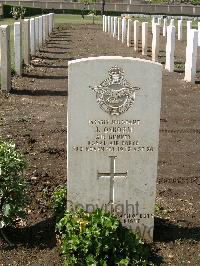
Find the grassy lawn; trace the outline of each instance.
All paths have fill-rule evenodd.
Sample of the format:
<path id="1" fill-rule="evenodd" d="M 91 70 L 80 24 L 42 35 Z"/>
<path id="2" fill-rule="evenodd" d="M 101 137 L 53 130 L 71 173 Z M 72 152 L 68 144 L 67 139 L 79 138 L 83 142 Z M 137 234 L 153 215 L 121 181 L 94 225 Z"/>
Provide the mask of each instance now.
<path id="1" fill-rule="evenodd" d="M 58 24 L 63 24 L 67 23 L 74 24 L 90 24 L 94 21 L 93 20 L 92 16 L 86 16 L 84 17 L 86 18 L 82 19 L 81 15 L 73 15 L 67 14 L 63 15 L 57 14 L 55 16 L 55 23 Z M 95 19 L 95 24 L 101 24 L 102 22 L 102 17 L 100 16 L 96 16 Z"/>

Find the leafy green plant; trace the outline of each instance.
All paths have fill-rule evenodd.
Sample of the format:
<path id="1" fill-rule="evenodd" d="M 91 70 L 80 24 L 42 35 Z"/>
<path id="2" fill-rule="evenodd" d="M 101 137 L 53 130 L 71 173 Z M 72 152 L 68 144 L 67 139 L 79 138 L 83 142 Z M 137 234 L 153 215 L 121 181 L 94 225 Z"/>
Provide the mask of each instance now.
<path id="1" fill-rule="evenodd" d="M 61 251 L 64 257 L 64 266 L 71 265 L 69 266 L 78 265 L 94 265 L 98 266 L 115 265 L 124 266 L 133 265 L 137 266 L 142 265 L 149 265 L 147 262 L 149 254 L 149 250 L 144 245 L 137 235 L 122 226 L 121 222 L 115 217 L 109 213 L 104 212 L 103 210 L 98 209 L 92 213 L 88 213 L 82 210 L 78 210 L 77 212 L 66 211 L 63 218 L 57 223 L 56 228 L 58 233 L 58 237 L 61 247 Z"/>
<path id="2" fill-rule="evenodd" d="M 25 208 L 27 204 L 28 200 L 26 192 L 26 184 L 23 177 L 23 173 L 26 165 L 23 157 L 16 149 L 15 144 L 7 142 L 0 140 L 0 230 L 7 226 L 15 223 L 17 219 L 21 218 L 25 218 Z"/>
<path id="3" fill-rule="evenodd" d="M 67 187 L 65 186 L 58 186 L 55 190 L 53 194 L 53 199 L 52 197 L 53 203 L 53 209 L 55 217 L 58 222 L 64 215 L 66 209 L 67 201 Z"/>

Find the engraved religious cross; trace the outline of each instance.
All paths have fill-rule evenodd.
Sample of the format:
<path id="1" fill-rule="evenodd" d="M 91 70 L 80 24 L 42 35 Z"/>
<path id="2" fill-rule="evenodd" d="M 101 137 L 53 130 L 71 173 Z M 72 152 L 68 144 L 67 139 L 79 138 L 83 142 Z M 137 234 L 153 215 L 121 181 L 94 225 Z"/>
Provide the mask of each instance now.
<path id="1" fill-rule="evenodd" d="M 97 179 L 104 177 L 106 177 L 110 178 L 110 199 L 109 203 L 114 204 L 114 182 L 116 177 L 122 178 L 126 178 L 127 176 L 127 172 L 123 173 L 116 173 L 115 170 L 115 158 L 116 160 L 117 156 L 109 156 L 110 160 L 111 158 L 110 165 L 110 173 L 101 173 L 97 172 Z"/>

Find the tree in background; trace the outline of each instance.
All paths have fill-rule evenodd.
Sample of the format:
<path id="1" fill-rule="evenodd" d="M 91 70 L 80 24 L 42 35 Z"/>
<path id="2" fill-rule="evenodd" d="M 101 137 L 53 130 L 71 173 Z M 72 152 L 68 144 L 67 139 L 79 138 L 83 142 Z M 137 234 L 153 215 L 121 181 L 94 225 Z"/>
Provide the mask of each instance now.
<path id="1" fill-rule="evenodd" d="M 81 11 L 82 18 L 84 19 L 84 18 L 86 14 L 91 15 L 92 15 L 93 19 L 93 25 L 94 23 L 94 19 L 96 15 L 96 10 L 94 6 L 94 5 L 96 2 L 96 0 L 81 0 L 81 1 L 84 5 L 82 10 Z M 92 11 L 90 8 L 90 4 L 94 4 L 92 6 Z M 87 14 L 86 11 L 87 7 L 89 10 L 89 11 Z"/>
<path id="2" fill-rule="evenodd" d="M 20 7 L 12 7 L 11 10 L 11 12 L 10 12 L 15 20 L 18 20 L 19 18 L 24 19 L 26 11 L 26 8 Z"/>
<path id="3" fill-rule="evenodd" d="M 101 14 L 103 17 L 105 10 L 105 0 L 102 0 L 102 7 Z"/>

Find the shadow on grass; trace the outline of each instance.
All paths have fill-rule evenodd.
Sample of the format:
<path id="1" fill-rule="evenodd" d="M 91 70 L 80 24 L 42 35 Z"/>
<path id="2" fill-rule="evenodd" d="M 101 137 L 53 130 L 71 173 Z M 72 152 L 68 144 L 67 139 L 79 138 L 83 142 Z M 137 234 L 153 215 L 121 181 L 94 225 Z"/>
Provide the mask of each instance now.
<path id="1" fill-rule="evenodd" d="M 67 54 L 67 51 L 50 51 L 44 50 L 40 50 L 41 53 L 50 54 Z M 48 47 L 47 47 L 47 49 L 53 49 Z M 67 50 L 67 49 L 66 48 L 66 50 Z"/>
<path id="2" fill-rule="evenodd" d="M 51 43 L 51 46 L 50 46 L 47 43 L 46 48 L 48 48 L 48 49 L 67 49 L 67 50 L 70 50 L 70 48 L 67 48 L 63 46 L 56 46 L 56 45 L 58 45 L 59 43 Z M 54 44 L 56 44 L 55 46 Z M 42 52 L 42 50 L 40 50 Z M 53 44 L 53 45 L 52 45 Z"/>
<path id="3" fill-rule="evenodd" d="M 31 74 L 23 73 L 23 75 L 21 76 L 26 77 L 33 79 L 33 78 L 38 79 L 46 79 L 61 80 L 66 79 L 68 78 L 67 74 L 66 76 L 53 76 L 47 75 L 49 76 L 41 75 L 42 76 L 35 74 Z"/>
<path id="4" fill-rule="evenodd" d="M 165 243 L 177 240 L 179 239 L 184 240 L 191 240 L 200 241 L 200 227 L 191 227 L 193 228 L 179 226 L 179 225 L 171 223 L 170 221 L 159 218 L 156 217 L 155 220 L 154 237 L 154 241 L 157 242 L 163 242 Z"/>
<path id="5" fill-rule="evenodd" d="M 28 89 L 20 90 L 12 89 L 10 93 L 15 95 L 24 96 L 68 96 L 68 92 L 66 91 L 59 91 L 43 90 L 26 90 Z"/>
<path id="6" fill-rule="evenodd" d="M 37 58 L 49 60 L 72 60 L 75 58 L 61 57 L 52 57 L 41 55 L 37 55 Z M 53 54 L 53 53 L 54 52 L 50 53 Z"/>
<path id="7" fill-rule="evenodd" d="M 61 38 L 71 38 L 71 35 L 67 34 L 63 34 L 60 33 L 56 34 L 55 34 L 49 37 L 51 38 L 48 39 L 52 40 L 50 39 Z"/>
<path id="8" fill-rule="evenodd" d="M 32 248 L 36 247 L 40 249 L 40 250 L 47 249 L 51 249 L 55 247 L 56 245 L 55 225 L 55 221 L 53 218 L 49 218 L 33 225 L 21 228 L 7 228 L 7 229 L 3 231 L 5 232 L 7 237 L 12 244 L 13 242 L 13 246 L 4 245 L 4 250 L 8 250 L 15 249 L 17 245 L 24 246 L 27 248 Z"/>
<path id="9" fill-rule="evenodd" d="M 52 38 L 51 36 L 51 39 L 47 40 L 47 43 L 51 43 L 52 41 L 55 42 L 53 41 L 66 42 L 73 42 L 69 39 L 64 37 L 58 37 Z"/>
<path id="10" fill-rule="evenodd" d="M 68 67 L 69 66 L 59 65 L 50 65 L 40 64 L 36 64 L 32 63 L 32 66 L 37 67 L 52 68 L 60 68 L 67 69 Z"/>

